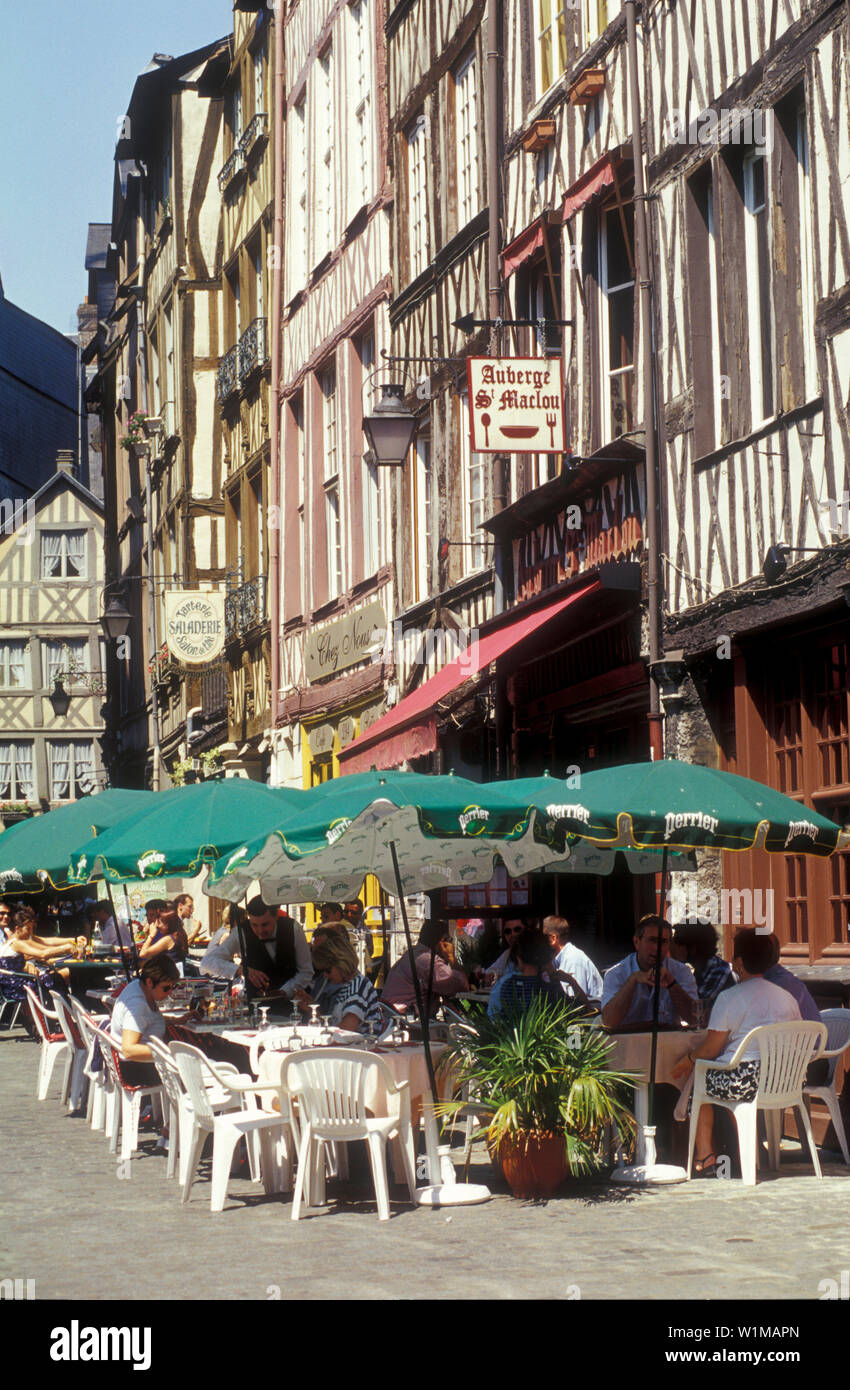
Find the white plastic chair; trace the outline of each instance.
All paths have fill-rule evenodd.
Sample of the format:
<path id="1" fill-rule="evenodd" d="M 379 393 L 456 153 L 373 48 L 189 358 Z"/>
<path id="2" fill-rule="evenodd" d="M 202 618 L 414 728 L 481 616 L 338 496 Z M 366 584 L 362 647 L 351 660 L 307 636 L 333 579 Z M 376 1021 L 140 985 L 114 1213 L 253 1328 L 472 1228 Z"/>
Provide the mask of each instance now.
<path id="1" fill-rule="evenodd" d="M 281 1069 L 281 1090 L 298 1104 L 301 1133 L 298 1168 L 291 1219 L 298 1220 L 306 1185 L 318 1194 L 322 1190 L 324 1170 L 323 1147 L 363 1140 L 367 1142 L 380 1220 L 387 1220 L 390 1216 L 386 1166 L 386 1141 L 394 1137 L 412 1199 L 415 1192 L 414 1154 L 408 1082 L 397 1082 L 383 1058 L 347 1048 L 320 1048 L 286 1056 Z M 365 1101 L 367 1084 L 375 1072 L 387 1099 L 387 1116 L 369 1115 Z"/>
<path id="2" fill-rule="evenodd" d="M 121 1146 L 120 1158 L 122 1162 L 129 1161 L 138 1147 L 138 1131 L 143 1102 L 148 1098 L 154 1111 L 161 1116 L 164 1091 L 163 1085 L 143 1086 L 128 1084 L 122 1076 L 119 1047 L 104 1027 L 98 1030 L 101 1051 L 110 1074 L 113 1088 L 113 1098 L 108 1117 L 109 1151 L 114 1154 L 118 1151 L 118 1139 L 120 1126 Z"/>
<path id="3" fill-rule="evenodd" d="M 41 1046 L 37 1087 L 37 1097 L 39 1101 L 46 1098 L 55 1064 L 62 1057 L 65 1062 L 61 1100 L 66 1103 L 69 1093 L 73 1054 L 54 1010 L 48 1008 L 39 1001 L 30 985 L 24 985 L 24 991 L 28 999 L 33 1020 L 40 1039 Z"/>
<path id="4" fill-rule="evenodd" d="M 821 1011 L 821 1018 L 827 1028 L 827 1036 L 824 1048 L 820 1055 L 821 1059 L 828 1059 L 828 1070 L 826 1079 L 818 1085 L 804 1085 L 803 1092 L 804 1098 L 819 1098 L 827 1107 L 845 1164 L 850 1166 L 850 1155 L 835 1086 L 835 1075 L 839 1057 L 850 1049 L 850 1009 L 836 1008 Z"/>
<path id="5" fill-rule="evenodd" d="M 257 1134 L 260 1142 L 263 1186 L 267 1194 L 282 1190 L 286 1183 L 290 1151 L 284 1142 L 288 1121 L 284 1114 L 259 1108 L 215 1112 L 205 1085 L 210 1076 L 223 1092 L 229 1092 L 239 1101 L 243 1094 L 269 1090 L 268 1086 L 235 1076 L 227 1077 L 196 1048 L 184 1043 L 172 1042 L 171 1049 L 191 1105 L 191 1112 L 184 1111 L 191 1119 L 191 1132 L 186 1134 L 187 1161 L 182 1186 L 181 1200 L 187 1203 L 207 1134 L 213 1134 L 211 1212 L 223 1211 L 232 1159 L 239 1140 Z"/>
<path id="6" fill-rule="evenodd" d="M 86 1079 L 84 1073 L 86 1058 L 86 1048 L 82 1037 L 66 1000 L 56 991 L 51 990 L 50 993 L 61 1030 L 70 1047 L 72 1056 L 69 1088 L 68 1105 L 69 1110 L 74 1112 L 82 1108 L 86 1090 Z"/>
<path id="7" fill-rule="evenodd" d="M 276 1050 L 285 1046 L 291 1032 L 291 1025 L 276 1028 L 272 1027 L 257 1033 L 251 1042 L 249 1050 L 249 1064 L 250 1070 L 254 1075 L 258 1075 L 259 1065 L 259 1055 L 264 1050 Z"/>
<path id="8" fill-rule="evenodd" d="M 743 1182 L 749 1185 L 756 1184 L 757 1138 L 757 1111 L 765 1111 L 770 1166 L 778 1170 L 782 1111 L 792 1106 L 798 1111 L 807 1139 L 816 1177 L 822 1177 L 818 1156 L 803 1098 L 803 1088 L 807 1066 L 821 1053 L 827 1034 L 826 1024 L 812 1022 L 796 1021 L 764 1025 L 750 1031 L 741 1042 L 732 1059 L 722 1064 L 706 1059 L 696 1060 L 689 1136 L 688 1177 L 691 1175 L 698 1114 L 702 1104 L 710 1104 L 731 1110 L 737 1126 Z M 730 1071 L 738 1065 L 747 1049 L 755 1043 L 759 1046 L 760 1072 L 756 1097 L 751 1101 L 726 1100 L 706 1095 L 705 1071 Z"/>
<path id="9" fill-rule="evenodd" d="M 169 1133 L 168 1159 L 166 1177 L 171 1179 L 177 1171 L 181 1186 L 185 1178 L 185 1168 L 188 1162 L 188 1144 L 186 1136 L 191 1133 L 191 1103 L 174 1056 L 169 1047 L 157 1039 L 150 1039 L 148 1044 L 163 1085 L 168 1102 L 167 1122 Z M 225 1091 L 210 1077 L 206 1087 L 212 1109 L 219 1111 L 240 1109 L 240 1099 L 230 1090 Z M 241 1076 L 237 1069 L 232 1063 L 216 1063 L 218 1074 L 229 1078 Z M 249 1146 L 252 1179 L 259 1180 L 259 1164 L 254 1155 L 253 1148 Z"/>
<path id="10" fill-rule="evenodd" d="M 114 1093 L 111 1075 L 105 1063 L 97 1070 L 93 1066 L 99 1026 L 107 1021 L 107 1017 L 95 1018 L 89 1016 L 78 1001 L 72 997 L 70 1002 L 73 1015 L 86 1047 L 86 1053 L 83 1071 L 89 1083 L 87 1110 L 87 1118 L 92 1129 L 103 1130 L 106 1126 L 109 1107 L 109 1099 Z"/>

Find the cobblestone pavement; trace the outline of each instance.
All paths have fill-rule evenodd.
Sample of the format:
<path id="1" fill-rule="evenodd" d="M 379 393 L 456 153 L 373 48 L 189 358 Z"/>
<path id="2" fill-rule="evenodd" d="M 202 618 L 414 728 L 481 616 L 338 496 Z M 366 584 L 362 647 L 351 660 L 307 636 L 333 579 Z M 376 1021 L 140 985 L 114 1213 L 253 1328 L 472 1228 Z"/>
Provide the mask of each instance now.
<path id="1" fill-rule="evenodd" d="M 602 1183 L 577 1184 L 544 1205 L 513 1200 L 480 1156 L 471 1176 L 491 1183 L 495 1198 L 484 1206 L 435 1212 L 394 1201 L 391 1221 L 379 1224 L 370 1194 L 349 1187 L 326 1208 L 292 1224 L 289 1197 L 268 1198 L 246 1179 L 233 1178 L 224 1213 L 209 1212 L 209 1165 L 206 1159 L 188 1205 L 181 1208 L 176 1183 L 165 1181 L 165 1156 L 155 1152 L 155 1136 L 147 1134 L 125 1180 L 120 1179 L 103 1137 L 60 1108 L 57 1082 L 44 1102 L 35 1101 L 36 1046 L 18 1034 L 0 1033 L 0 1124 L 5 1178 L 0 1205 L 0 1278 L 33 1279 L 36 1299 L 162 1299 L 375 1298 L 514 1299 L 518 1298 L 663 1300 L 714 1299 L 818 1300 L 823 1280 L 850 1281 L 849 1173 L 833 1155 L 824 1155 L 824 1181 L 818 1182 L 796 1152 L 784 1152 L 781 1175 L 765 1175 L 754 1190 L 734 1180 L 695 1182 L 665 1189 L 622 1192 Z"/>

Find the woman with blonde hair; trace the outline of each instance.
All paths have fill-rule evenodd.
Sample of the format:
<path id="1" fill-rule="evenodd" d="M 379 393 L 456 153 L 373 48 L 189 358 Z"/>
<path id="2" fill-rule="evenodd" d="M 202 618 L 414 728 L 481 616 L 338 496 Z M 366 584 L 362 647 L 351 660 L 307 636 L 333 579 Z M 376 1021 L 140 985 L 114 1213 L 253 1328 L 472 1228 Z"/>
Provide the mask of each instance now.
<path id="1" fill-rule="evenodd" d="M 356 952 L 346 937 L 332 933 L 323 937 L 312 950 L 312 959 L 315 973 L 326 977 L 336 989 L 332 999 L 330 1017 L 332 1025 L 342 1029 L 355 1032 L 366 1032 L 372 1023 L 380 1032 L 383 1027 L 383 1018 L 376 990 L 369 980 L 358 972 Z M 305 991 L 297 991 L 297 997 L 300 1004 L 308 1006 L 312 1001 Z"/>

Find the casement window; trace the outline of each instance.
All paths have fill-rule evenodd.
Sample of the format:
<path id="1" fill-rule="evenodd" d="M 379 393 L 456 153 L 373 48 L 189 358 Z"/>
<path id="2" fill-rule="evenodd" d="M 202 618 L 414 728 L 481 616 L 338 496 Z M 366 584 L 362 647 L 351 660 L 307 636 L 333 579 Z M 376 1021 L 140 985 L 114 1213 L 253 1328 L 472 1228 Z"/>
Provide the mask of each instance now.
<path id="1" fill-rule="evenodd" d="M 774 365 L 773 360 L 774 319 L 771 289 L 771 236 L 769 206 L 769 165 L 765 153 L 753 151 L 744 158 L 742 169 L 745 217 L 744 238 L 747 292 L 747 344 L 749 363 L 752 428 L 771 417 L 775 411 Z"/>
<path id="2" fill-rule="evenodd" d="M 689 314 L 689 344 L 694 393 L 694 446 L 697 457 L 702 457 L 721 445 L 723 434 L 723 401 L 721 328 L 718 270 L 720 259 L 714 184 L 710 162 L 706 162 L 686 183 L 686 200 L 687 268 L 685 284 Z"/>
<path id="3" fill-rule="evenodd" d="M 33 741 L 10 742 L 4 741 L 0 743 L 0 800 L 19 801 L 35 800 L 36 795 L 34 774 Z"/>
<path id="4" fill-rule="evenodd" d="M 534 14 L 536 35 L 537 75 L 538 96 L 544 94 L 567 68 L 567 0 L 534 0 Z"/>
<path id="5" fill-rule="evenodd" d="M 28 656 L 28 649 L 25 642 L 11 641 L 0 641 L 0 689 L 9 690 L 27 687 L 29 683 Z"/>
<path id="6" fill-rule="evenodd" d="M 349 20 L 351 28 L 352 80 L 350 91 L 352 106 L 352 140 L 350 170 L 354 182 L 356 207 L 360 208 L 369 202 L 373 189 L 373 171 L 371 92 L 372 88 L 371 31 L 369 0 L 357 0 L 349 6 Z"/>
<path id="7" fill-rule="evenodd" d="M 47 580 L 61 578 L 85 579 L 87 575 L 86 533 L 83 529 L 64 532 L 41 532 L 41 578 Z"/>
<path id="8" fill-rule="evenodd" d="M 487 563 L 486 536 L 480 527 L 487 514 L 486 483 L 487 470 L 491 462 L 492 455 L 470 451 L 468 398 L 465 394 L 459 398 L 459 434 L 463 520 L 462 550 L 464 573 L 469 574 L 486 567 Z"/>
<path id="9" fill-rule="evenodd" d="M 162 361 L 162 395 L 160 414 L 163 420 L 165 436 L 169 438 L 175 434 L 177 429 L 175 360 L 174 351 L 173 300 L 163 310 Z"/>
<path id="10" fill-rule="evenodd" d="M 305 287 L 308 274 L 307 166 L 307 137 L 306 98 L 302 97 L 300 101 L 292 108 L 288 122 L 289 154 L 287 173 L 288 234 L 287 239 L 287 266 L 288 300 Z"/>
<path id="11" fill-rule="evenodd" d="M 598 36 L 602 34 L 613 17 L 614 8 L 612 0 L 582 0 L 583 10 L 583 32 L 584 48 L 589 47 Z"/>
<path id="12" fill-rule="evenodd" d="M 265 61 L 265 47 L 262 42 L 253 52 L 254 115 L 266 112 L 264 85 Z"/>
<path id="13" fill-rule="evenodd" d="M 801 330 L 804 370 L 804 394 L 808 400 L 818 392 L 817 367 L 815 349 L 814 306 L 818 293 L 815 282 L 812 249 L 810 159 L 806 107 L 803 103 L 797 108 L 795 126 L 797 164 L 801 308 L 802 316 Z"/>
<path id="14" fill-rule="evenodd" d="M 410 279 L 414 279 L 424 271 L 430 260 L 430 234 L 427 195 L 427 129 L 425 113 L 419 115 L 406 132 L 407 158 L 408 225 Z"/>
<path id="15" fill-rule="evenodd" d="M 86 669 L 87 659 L 87 643 L 85 638 L 76 639 L 71 638 L 60 641 L 49 641 L 44 643 L 43 674 L 43 685 L 52 689 L 58 674 L 62 672 L 66 686 L 72 684 L 77 675 Z"/>
<path id="16" fill-rule="evenodd" d="M 457 197 L 456 198 L 458 229 L 462 228 L 479 212 L 480 200 L 479 176 L 477 75 L 478 67 L 474 51 L 462 63 L 454 74 L 454 101 Z"/>
<path id="17" fill-rule="evenodd" d="M 340 489 L 338 423 L 337 411 L 338 407 L 336 372 L 333 365 L 320 374 L 319 381 L 322 396 L 324 493 L 325 498 L 328 599 L 337 598 L 344 588 L 344 567 Z"/>
<path id="18" fill-rule="evenodd" d="M 229 121 L 232 139 L 232 147 L 236 146 L 243 132 L 242 121 L 242 97 L 241 84 L 237 73 L 237 82 L 231 92 L 230 103 Z"/>
<path id="19" fill-rule="evenodd" d="M 96 791 L 95 764 L 93 740 L 78 741 L 58 740 L 47 742 L 47 752 L 50 801 L 69 801 Z"/>
<path id="20" fill-rule="evenodd" d="M 299 551 L 299 606 L 302 614 L 308 611 L 310 602 L 307 539 L 307 458 L 303 395 L 299 394 L 291 401 L 291 414 L 295 437 L 295 457 L 297 484 L 298 541 Z"/>
<path id="21" fill-rule="evenodd" d="M 317 76 L 318 84 L 316 109 L 317 131 L 317 157 L 315 161 L 319 217 L 314 259 L 319 260 L 332 249 L 335 243 L 335 220 L 336 216 L 334 142 L 334 70 L 332 45 L 328 45 L 319 59 Z"/>
<path id="22" fill-rule="evenodd" d="M 412 599 L 414 603 L 424 601 L 431 593 L 432 515 L 432 483 L 430 438 L 420 435 L 416 438 L 414 463 L 410 473 L 411 490 L 411 531 L 412 549 L 411 560 L 412 582 Z"/>
<path id="23" fill-rule="evenodd" d="M 599 265 L 598 280 L 600 291 L 599 338 L 600 342 L 602 398 L 602 434 L 603 442 L 634 429 L 634 271 L 631 249 L 633 245 L 633 209 L 628 205 L 622 218 L 618 207 L 601 211 L 599 221 Z"/>
<path id="24" fill-rule="evenodd" d="M 363 458 L 361 467 L 362 578 L 369 578 L 377 572 L 382 562 L 383 554 L 382 538 L 383 526 L 380 473 L 378 465 L 368 457 L 368 452 Z M 357 347 L 361 370 L 361 400 L 367 414 L 375 404 L 374 383 L 368 380 L 375 369 L 375 335 L 370 332 L 360 338 Z"/>

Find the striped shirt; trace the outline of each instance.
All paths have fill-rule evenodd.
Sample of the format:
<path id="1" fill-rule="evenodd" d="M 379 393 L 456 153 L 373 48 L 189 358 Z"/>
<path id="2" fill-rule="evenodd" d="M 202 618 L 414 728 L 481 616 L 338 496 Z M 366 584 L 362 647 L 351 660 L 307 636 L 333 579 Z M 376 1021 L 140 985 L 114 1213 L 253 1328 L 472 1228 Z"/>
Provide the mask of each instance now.
<path id="1" fill-rule="evenodd" d="M 338 1027 L 343 1018 L 353 1013 L 359 1021 L 356 1031 L 367 1032 L 370 1023 L 374 1024 L 377 1032 L 381 1032 L 385 1024 L 375 988 L 367 978 L 360 974 L 355 974 L 352 978 L 339 986 L 332 1000 L 331 1024 Z"/>

